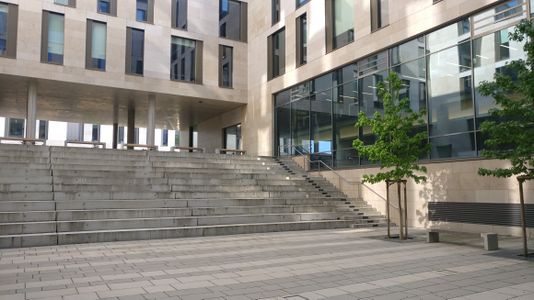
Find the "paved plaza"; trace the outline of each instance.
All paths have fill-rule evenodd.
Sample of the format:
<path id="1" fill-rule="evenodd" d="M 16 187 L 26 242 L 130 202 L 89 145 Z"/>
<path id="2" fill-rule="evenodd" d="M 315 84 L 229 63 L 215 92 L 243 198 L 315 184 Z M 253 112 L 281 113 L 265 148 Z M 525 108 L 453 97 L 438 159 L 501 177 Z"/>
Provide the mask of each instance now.
<path id="1" fill-rule="evenodd" d="M 428 244 L 422 240 L 422 233 L 416 233 L 414 239 L 404 242 L 383 240 L 384 230 L 338 230 L 276 233 L 183 239 L 107 243 L 0 250 L 0 299 L 88 299 L 288 299 L 292 300 L 317 299 L 534 299 L 534 264 L 515 256 L 517 240 L 503 241 L 504 251 L 486 252 L 478 245 L 462 245 L 450 243 Z"/>

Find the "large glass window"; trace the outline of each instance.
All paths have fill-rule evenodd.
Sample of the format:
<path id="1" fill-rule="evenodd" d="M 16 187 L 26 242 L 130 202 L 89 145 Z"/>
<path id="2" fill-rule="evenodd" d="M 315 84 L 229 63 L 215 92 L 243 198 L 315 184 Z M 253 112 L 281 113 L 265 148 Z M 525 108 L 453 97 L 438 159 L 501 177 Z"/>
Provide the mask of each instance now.
<path id="1" fill-rule="evenodd" d="M 332 89 L 330 88 L 326 90 L 318 91 L 310 96 L 310 128 L 312 153 L 314 153 L 314 159 L 320 159 L 329 163 L 331 163 L 332 153 L 333 148 L 332 141 Z"/>
<path id="2" fill-rule="evenodd" d="M 224 139 L 224 148 L 227 149 L 241 149 L 241 124 L 236 125 L 232 126 L 226 128 L 225 127 L 223 131 Z"/>
<path id="3" fill-rule="evenodd" d="M 45 11 L 43 17 L 43 22 L 45 26 L 43 28 L 43 35 L 45 35 L 43 40 L 47 42 L 42 45 L 45 47 L 42 57 L 42 61 L 45 62 L 59 64 L 63 64 L 64 46 L 64 15 Z"/>
<path id="4" fill-rule="evenodd" d="M 144 71 L 144 31 L 142 30 L 132 28 L 128 28 L 127 30 L 126 69 L 126 73 L 128 74 L 143 75 Z"/>
<path id="5" fill-rule="evenodd" d="M 277 148 L 279 155 L 287 155 L 291 153 L 291 130 L 292 126 L 291 121 L 291 114 L 290 103 L 276 107 L 276 128 L 277 144 Z"/>
<path id="6" fill-rule="evenodd" d="M 388 25 L 389 23 L 389 0 L 370 0 L 371 4 L 371 28 L 373 32 L 379 29 Z"/>
<path id="7" fill-rule="evenodd" d="M 476 103 L 477 129 L 482 122 L 488 118 L 490 109 L 495 107 L 495 102 L 493 98 L 480 95 L 479 88 L 482 82 L 493 80 L 495 73 L 506 73 L 507 69 L 506 64 L 514 60 L 525 58 L 523 47 L 523 43 L 510 40 L 509 35 L 514 29 L 508 28 L 496 32 L 477 39 L 473 41 L 474 78 Z"/>
<path id="8" fill-rule="evenodd" d="M 307 31 L 307 18 L 306 14 L 301 15 L 303 16 L 298 17 L 296 22 L 297 38 L 297 56 L 296 54 L 297 61 L 297 65 L 299 66 L 307 63 L 307 40 L 308 36 Z"/>
<path id="9" fill-rule="evenodd" d="M 171 79 L 176 80 L 194 82 L 196 81 L 196 56 L 197 58 L 196 47 L 197 41 L 189 39 L 178 37 L 172 37 L 171 54 Z"/>
<path id="10" fill-rule="evenodd" d="M 188 1 L 186 0 L 173 0 L 172 15 L 173 24 L 172 25 L 174 28 L 186 30 L 187 28 L 187 21 Z"/>
<path id="11" fill-rule="evenodd" d="M 247 3 L 235 0 L 219 0 L 219 33 L 220 37 L 231 39 L 233 40 L 246 42 L 247 38 L 246 36 L 247 26 Z"/>
<path id="12" fill-rule="evenodd" d="M 233 83 L 233 48 L 225 45 L 220 45 L 219 50 L 219 85 L 222 87 L 232 87 Z"/>
<path id="13" fill-rule="evenodd" d="M 8 137 L 24 137 L 25 127 L 25 119 L 11 118 L 7 118 L 6 120 L 7 124 L 7 128 L 6 132 Z"/>
<path id="14" fill-rule="evenodd" d="M 354 12 L 354 0 L 328 0 L 327 3 L 326 17 L 327 21 L 327 50 L 330 51 L 344 46 L 354 41 L 354 23 L 355 19 Z"/>
<path id="15" fill-rule="evenodd" d="M 90 69 L 105 70 L 106 66 L 106 55 L 107 27 L 106 23 L 99 22 L 91 20 L 88 20 L 87 25 L 88 26 L 87 30 L 88 42 L 91 42 L 87 46 L 87 63 L 86 67 Z"/>
<path id="16" fill-rule="evenodd" d="M 268 37 L 268 51 L 269 55 L 268 63 L 269 79 L 285 74 L 285 28 L 282 29 Z"/>
<path id="17" fill-rule="evenodd" d="M 464 41 L 468 40 L 470 37 L 470 23 L 468 19 L 466 19 L 453 24 L 428 34 L 426 38 L 426 44 L 428 52 L 435 52 L 457 44 Z"/>
<path id="18" fill-rule="evenodd" d="M 307 97 L 295 101 L 291 103 L 291 117 L 292 139 L 292 145 L 298 152 L 303 153 L 311 153 L 310 132 L 310 99 Z M 293 149 L 291 153 L 295 153 Z"/>
<path id="19" fill-rule="evenodd" d="M 359 111 L 358 94 L 358 90 L 357 81 L 353 81 L 339 86 L 334 89 L 333 118 L 335 161 L 335 166 L 339 167 L 346 166 L 354 166 L 359 164 L 359 160 L 356 152 L 352 146 L 353 140 L 358 137 L 358 130 L 355 125 Z"/>
<path id="20" fill-rule="evenodd" d="M 8 34 L 8 16 L 9 8 L 7 4 L 0 3 L 0 56 L 3 56 L 7 54 Z"/>

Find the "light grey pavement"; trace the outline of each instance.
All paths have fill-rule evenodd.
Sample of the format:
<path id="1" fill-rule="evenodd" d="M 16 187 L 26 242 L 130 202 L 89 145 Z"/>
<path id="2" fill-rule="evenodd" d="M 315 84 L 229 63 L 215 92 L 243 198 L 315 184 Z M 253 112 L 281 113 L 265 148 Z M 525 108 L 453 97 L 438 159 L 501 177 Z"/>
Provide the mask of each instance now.
<path id="1" fill-rule="evenodd" d="M 333 230 L 277 233 L 178 239 L 73 245 L 0 250 L 0 299 L 55 299 L 59 300 L 84 299 L 286 299 L 294 300 L 315 299 L 484 299 L 534 299 L 534 264 L 515 256 L 520 251 L 507 249 L 518 246 L 517 240 L 507 240 L 502 243 L 507 250 L 486 253 L 478 242 L 473 246 L 446 243 L 426 244 L 417 233 L 415 239 L 404 242 L 383 240 L 383 229 L 371 230 Z"/>

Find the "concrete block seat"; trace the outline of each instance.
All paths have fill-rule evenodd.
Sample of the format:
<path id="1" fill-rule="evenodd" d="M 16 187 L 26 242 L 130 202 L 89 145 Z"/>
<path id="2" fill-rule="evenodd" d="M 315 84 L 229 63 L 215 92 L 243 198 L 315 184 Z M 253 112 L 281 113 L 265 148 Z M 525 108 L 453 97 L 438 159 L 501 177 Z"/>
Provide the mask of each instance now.
<path id="1" fill-rule="evenodd" d="M 309 177 L 303 170 L 295 169 L 290 171 L 283 167 L 274 158 L 203 153 L 112 150 L 19 145 L 0 145 L 0 161 L 3 167 L 0 171 L 0 248 L 93 242 L 186 237 L 278 231 L 380 226 L 385 225 L 385 219 L 361 199 L 349 199 L 321 177 Z"/>

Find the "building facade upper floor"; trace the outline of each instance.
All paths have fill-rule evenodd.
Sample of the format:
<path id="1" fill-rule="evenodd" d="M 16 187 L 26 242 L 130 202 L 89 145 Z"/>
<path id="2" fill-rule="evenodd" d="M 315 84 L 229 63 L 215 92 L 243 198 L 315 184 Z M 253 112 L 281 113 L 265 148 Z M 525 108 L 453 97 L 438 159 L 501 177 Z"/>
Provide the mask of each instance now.
<path id="1" fill-rule="evenodd" d="M 246 103 L 247 85 L 247 2 L 232 0 L 132 0 L 123 1 L 111 0 L 1 0 L 0 5 L 0 74 L 38 78 L 124 89 Z"/>

